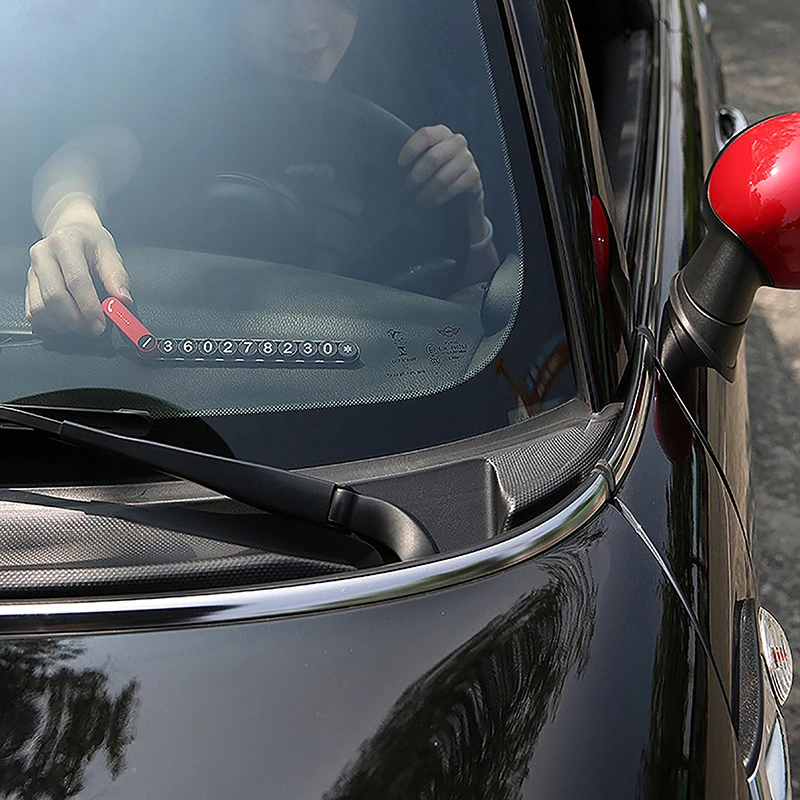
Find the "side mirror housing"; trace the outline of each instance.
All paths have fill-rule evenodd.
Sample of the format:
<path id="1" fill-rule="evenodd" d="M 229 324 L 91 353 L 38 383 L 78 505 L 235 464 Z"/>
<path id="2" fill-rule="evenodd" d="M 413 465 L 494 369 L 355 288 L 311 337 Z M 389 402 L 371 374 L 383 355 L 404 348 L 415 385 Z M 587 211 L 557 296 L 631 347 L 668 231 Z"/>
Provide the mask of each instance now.
<path id="1" fill-rule="evenodd" d="M 761 285 L 800 290 L 800 112 L 768 119 L 745 130 L 730 142 L 719 155 L 707 180 L 704 213 L 708 229 L 705 239 L 687 264 L 673 279 L 661 330 L 661 356 L 667 371 L 677 377 L 691 367 L 704 366 L 712 368 L 731 381 L 754 294 Z"/>

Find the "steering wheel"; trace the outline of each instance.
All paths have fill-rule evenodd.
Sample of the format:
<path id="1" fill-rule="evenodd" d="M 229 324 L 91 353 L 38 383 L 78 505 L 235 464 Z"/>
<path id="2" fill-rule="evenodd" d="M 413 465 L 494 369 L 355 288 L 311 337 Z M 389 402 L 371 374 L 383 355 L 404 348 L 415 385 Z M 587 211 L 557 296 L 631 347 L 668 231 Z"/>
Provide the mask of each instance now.
<path id="1" fill-rule="evenodd" d="M 204 185 L 194 186 L 184 229 L 178 234 L 187 248 L 297 265 L 440 296 L 456 290 L 470 255 L 466 202 L 459 198 L 437 209 L 419 208 L 405 183 L 408 172 L 397 165 L 397 156 L 414 131 L 405 122 L 368 100 L 338 88 L 309 81 L 275 80 L 264 83 L 259 98 L 266 121 L 256 129 L 241 124 L 241 119 L 230 119 L 224 130 L 225 141 L 230 143 L 231 158 L 225 163 L 214 163 L 214 174 L 205 176 Z M 252 110 L 243 108 L 241 117 L 252 118 Z"/>

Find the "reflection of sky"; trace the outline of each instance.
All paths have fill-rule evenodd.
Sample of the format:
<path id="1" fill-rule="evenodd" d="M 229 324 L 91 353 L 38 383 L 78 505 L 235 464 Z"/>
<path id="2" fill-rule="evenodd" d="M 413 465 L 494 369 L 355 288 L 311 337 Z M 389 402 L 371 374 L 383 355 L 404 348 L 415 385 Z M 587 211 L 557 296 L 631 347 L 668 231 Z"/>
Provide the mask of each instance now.
<path id="1" fill-rule="evenodd" d="M 0 224 L 30 225 L 30 187 L 32 174 L 57 147 L 87 125 L 117 117 L 130 96 L 158 85 L 165 77 L 165 57 L 157 57 L 165 36 L 178 41 L 169 25 L 155 25 L 157 0 L 116 0 L 107 3 L 94 0 L 28 0 L 0 4 L 0 103 L 4 113 L 0 130 L 0 170 L 5 178 L 0 191 Z M 162 30 L 161 42 L 150 32 Z M 175 56 L 185 62 L 187 51 Z"/>
<path id="2" fill-rule="evenodd" d="M 780 125 L 775 121 L 766 122 L 770 129 L 767 136 L 754 140 L 751 146 L 750 156 L 753 166 L 749 184 L 754 202 L 750 207 L 771 223 L 779 222 L 796 227 L 800 218 L 798 206 L 795 199 L 797 182 L 793 178 L 800 170 L 800 115 L 782 118 Z"/>

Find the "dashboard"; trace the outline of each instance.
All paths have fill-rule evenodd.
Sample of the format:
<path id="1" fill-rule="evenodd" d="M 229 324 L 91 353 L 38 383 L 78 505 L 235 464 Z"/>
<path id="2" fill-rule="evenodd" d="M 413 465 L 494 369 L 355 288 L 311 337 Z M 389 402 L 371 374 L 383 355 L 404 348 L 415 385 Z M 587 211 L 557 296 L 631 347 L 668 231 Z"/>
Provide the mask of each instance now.
<path id="1" fill-rule="evenodd" d="M 203 253 L 144 247 L 120 247 L 131 280 L 136 309 L 126 309 L 119 300 L 106 299 L 104 311 L 114 323 L 97 341 L 78 337 L 35 338 L 24 318 L 23 298 L 28 255 L 25 249 L 0 247 L 0 356 L 3 364 L 2 401 L 18 402 L 60 392 L 88 393 L 94 406 L 104 394 L 112 405 L 120 395 L 133 394 L 156 399 L 178 416 L 278 411 L 354 405 L 422 397 L 458 385 L 487 363 L 487 347 L 496 352 L 498 334 L 487 338 L 482 319 L 483 288 L 461 293 L 462 300 L 446 300 L 362 280 L 274 263 Z M 518 261 L 500 268 L 518 272 Z"/>

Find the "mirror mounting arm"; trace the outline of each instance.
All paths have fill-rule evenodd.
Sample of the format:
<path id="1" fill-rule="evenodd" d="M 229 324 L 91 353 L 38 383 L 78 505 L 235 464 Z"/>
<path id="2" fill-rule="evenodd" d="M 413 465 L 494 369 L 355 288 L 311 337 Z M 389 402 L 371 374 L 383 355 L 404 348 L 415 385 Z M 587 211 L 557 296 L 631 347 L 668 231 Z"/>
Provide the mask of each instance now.
<path id="1" fill-rule="evenodd" d="M 708 209 L 706 216 L 709 223 L 708 233 L 687 265 L 675 275 L 670 285 L 669 298 L 662 325 L 661 357 L 667 369 L 678 374 L 690 367 L 710 366 L 729 381 L 733 380 L 737 357 L 745 331 L 746 324 L 756 291 L 760 286 L 772 284 L 769 276 L 749 248 Z"/>

